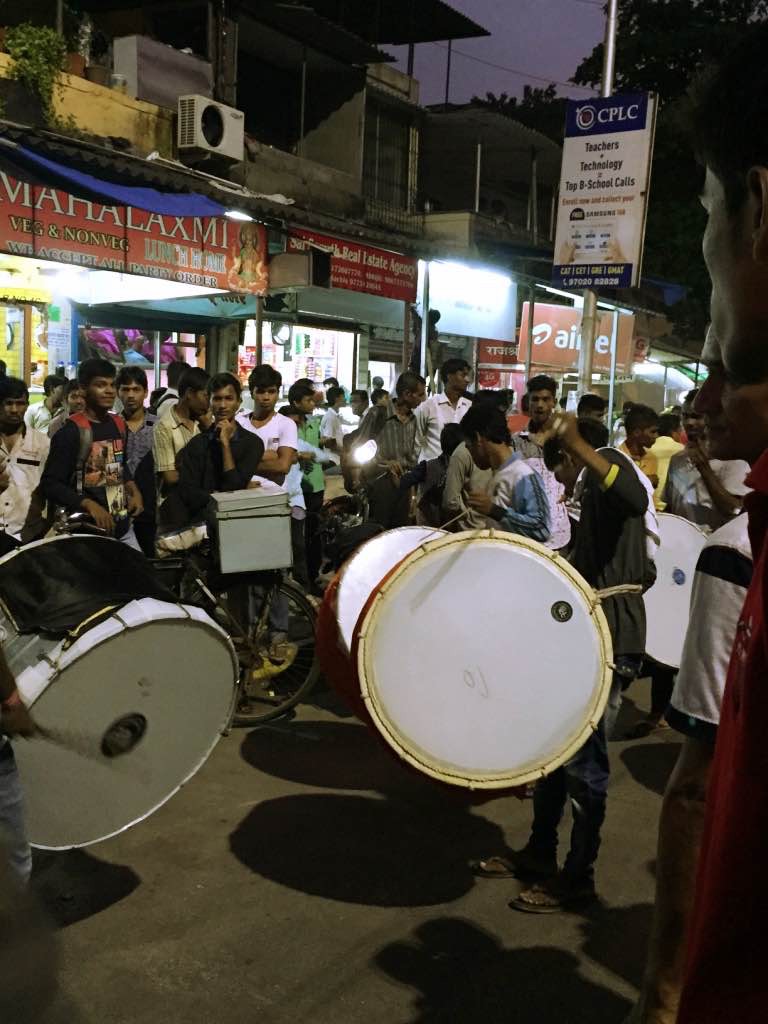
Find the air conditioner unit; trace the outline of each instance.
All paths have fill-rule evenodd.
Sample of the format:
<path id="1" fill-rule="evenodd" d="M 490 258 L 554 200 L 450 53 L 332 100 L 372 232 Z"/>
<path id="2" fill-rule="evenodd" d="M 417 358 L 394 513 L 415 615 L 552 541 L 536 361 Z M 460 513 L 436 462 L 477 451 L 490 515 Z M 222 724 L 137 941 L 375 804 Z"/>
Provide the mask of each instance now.
<path id="1" fill-rule="evenodd" d="M 178 98 L 178 125 L 177 136 L 179 155 L 190 163 L 196 163 L 219 160 L 230 162 L 240 162 L 244 160 L 244 113 L 201 95 L 185 95 Z"/>
<path id="2" fill-rule="evenodd" d="M 331 288 L 331 254 L 315 249 L 307 252 L 291 253 L 286 252 L 274 255 L 269 261 L 269 286 L 271 292 L 282 292 L 308 287 Z"/>

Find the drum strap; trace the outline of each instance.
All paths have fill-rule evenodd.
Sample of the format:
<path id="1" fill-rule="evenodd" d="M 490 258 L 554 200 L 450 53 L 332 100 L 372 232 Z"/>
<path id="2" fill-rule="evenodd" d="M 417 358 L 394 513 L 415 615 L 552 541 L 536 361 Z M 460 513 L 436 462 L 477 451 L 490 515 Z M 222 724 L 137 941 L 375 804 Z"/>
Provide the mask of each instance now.
<path id="1" fill-rule="evenodd" d="M 595 591 L 594 594 L 595 598 L 598 603 L 608 598 L 624 595 L 633 594 L 642 594 L 644 587 L 640 584 L 628 584 L 624 585 L 619 585 Z"/>

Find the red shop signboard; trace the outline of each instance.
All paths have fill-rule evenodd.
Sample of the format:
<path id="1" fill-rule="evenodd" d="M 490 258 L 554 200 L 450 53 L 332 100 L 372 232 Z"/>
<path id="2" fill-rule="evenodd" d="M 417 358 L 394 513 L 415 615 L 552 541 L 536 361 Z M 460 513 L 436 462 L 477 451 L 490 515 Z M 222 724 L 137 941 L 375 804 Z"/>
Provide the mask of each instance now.
<path id="1" fill-rule="evenodd" d="M 303 230 L 293 230 L 289 236 L 287 246 L 288 252 L 303 252 L 312 247 L 331 253 L 331 287 L 350 290 L 408 302 L 415 302 L 417 293 L 418 260 L 380 249 Z"/>
<path id="2" fill-rule="evenodd" d="M 132 206 L 106 205 L 74 196 L 63 190 L 39 186 L 19 181 L 0 171 L 0 252 L 78 265 L 88 268 L 151 277 L 233 292 L 266 295 L 268 285 L 266 228 L 254 222 L 234 223 L 223 217 L 185 217 L 155 214 Z"/>
<path id="3" fill-rule="evenodd" d="M 477 360 L 478 367 L 489 369 L 503 369 L 515 367 L 518 363 L 518 342 L 500 341 L 482 338 L 478 339 Z"/>

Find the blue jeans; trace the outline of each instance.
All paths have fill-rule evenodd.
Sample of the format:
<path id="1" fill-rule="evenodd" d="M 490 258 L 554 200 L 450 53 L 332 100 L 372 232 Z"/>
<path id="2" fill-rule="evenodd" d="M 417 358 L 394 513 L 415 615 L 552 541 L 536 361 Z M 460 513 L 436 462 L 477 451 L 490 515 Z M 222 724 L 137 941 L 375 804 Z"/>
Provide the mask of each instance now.
<path id="1" fill-rule="evenodd" d="M 610 769 L 606 738 L 612 733 L 623 693 L 637 673 L 642 658 L 633 656 L 617 656 L 608 704 L 596 730 L 579 751 L 564 765 L 536 784 L 534 795 L 534 818 L 528 848 L 538 858 L 555 860 L 558 846 L 558 830 L 567 802 L 570 797 L 573 820 L 570 847 L 563 869 L 564 876 L 572 883 L 592 882 L 601 839 L 600 834 L 606 811 L 606 798 Z"/>
<path id="2" fill-rule="evenodd" d="M 32 865 L 31 849 L 27 840 L 24 824 L 22 789 L 15 759 L 10 744 L 6 742 L 0 748 L 0 846 L 5 847 L 11 867 L 21 882 L 26 884 L 30 877 Z"/>

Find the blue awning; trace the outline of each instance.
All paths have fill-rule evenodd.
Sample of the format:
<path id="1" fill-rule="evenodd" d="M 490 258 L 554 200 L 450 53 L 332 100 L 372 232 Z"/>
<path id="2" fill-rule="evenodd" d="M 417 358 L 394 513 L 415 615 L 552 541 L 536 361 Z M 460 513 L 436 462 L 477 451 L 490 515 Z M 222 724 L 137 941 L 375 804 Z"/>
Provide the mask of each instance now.
<path id="1" fill-rule="evenodd" d="M 199 193 L 179 193 L 163 192 L 149 187 L 133 186 L 105 180 L 52 160 L 7 139 L 0 139 L 0 143 L 12 162 L 21 168 L 33 171 L 35 178 L 52 187 L 58 188 L 109 205 L 131 206 L 161 215 L 191 217 L 224 216 L 226 209 L 224 205 Z"/>

